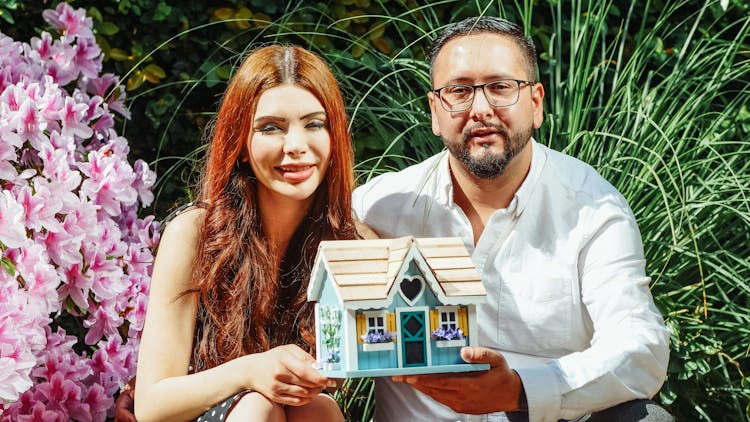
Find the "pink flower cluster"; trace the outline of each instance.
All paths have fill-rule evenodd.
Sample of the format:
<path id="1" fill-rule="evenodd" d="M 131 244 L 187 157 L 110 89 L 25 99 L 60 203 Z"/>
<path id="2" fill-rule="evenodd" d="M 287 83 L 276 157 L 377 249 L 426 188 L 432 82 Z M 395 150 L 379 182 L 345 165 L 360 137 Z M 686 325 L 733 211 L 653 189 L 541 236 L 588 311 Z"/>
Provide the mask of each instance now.
<path id="1" fill-rule="evenodd" d="M 138 210 L 154 201 L 151 190 L 156 176 L 142 160 L 129 165 L 127 140 L 115 132 L 113 111 L 129 118 L 124 102 L 124 91 L 113 74 L 100 75 L 103 57 L 92 33 L 92 20 L 62 1 L 55 10 L 45 10 L 43 17 L 59 34 L 58 38 L 46 32 L 26 43 L 17 42 L 0 32 L 0 186 L 0 316 L 0 421 L 102 421 L 113 412 L 113 396 L 134 374 L 138 342 L 144 319 L 154 249 L 158 239 L 158 224 L 153 217 L 138 218 Z"/>

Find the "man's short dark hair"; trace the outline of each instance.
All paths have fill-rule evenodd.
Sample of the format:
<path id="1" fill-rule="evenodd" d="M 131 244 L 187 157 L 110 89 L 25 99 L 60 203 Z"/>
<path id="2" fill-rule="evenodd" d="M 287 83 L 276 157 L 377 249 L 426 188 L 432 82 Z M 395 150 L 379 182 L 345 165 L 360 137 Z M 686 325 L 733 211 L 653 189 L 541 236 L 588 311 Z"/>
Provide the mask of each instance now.
<path id="1" fill-rule="evenodd" d="M 533 81 L 537 81 L 537 77 L 536 68 L 537 64 L 536 57 L 536 50 L 533 42 L 529 38 L 525 36 L 522 28 L 518 25 L 499 17 L 485 16 L 467 18 L 457 23 L 449 25 L 442 29 L 432 43 L 428 51 L 428 59 L 430 63 L 430 76 L 432 80 L 435 59 L 440 51 L 446 43 L 455 38 L 470 35 L 484 33 L 491 33 L 509 37 L 514 41 L 521 51 L 525 60 L 529 79 Z"/>

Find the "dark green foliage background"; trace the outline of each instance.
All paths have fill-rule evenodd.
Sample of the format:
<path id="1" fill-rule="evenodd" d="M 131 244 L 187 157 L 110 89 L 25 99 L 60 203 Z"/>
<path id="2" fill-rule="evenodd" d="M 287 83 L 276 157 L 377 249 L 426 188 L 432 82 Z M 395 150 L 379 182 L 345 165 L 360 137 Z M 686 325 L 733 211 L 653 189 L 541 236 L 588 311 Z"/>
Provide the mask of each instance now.
<path id="1" fill-rule="evenodd" d="M 330 63 L 341 83 L 348 104 L 359 180 L 416 162 L 443 148 L 431 132 L 425 92 L 430 88 L 424 53 L 435 32 L 449 22 L 483 13 L 507 17 L 524 25 L 538 47 L 540 79 L 545 87 L 545 123 L 535 136 L 538 140 L 592 164 L 625 195 L 634 210 L 642 232 L 654 297 L 673 333 L 668 378 L 657 399 L 682 421 L 750 421 L 750 234 L 750 110 L 749 5 L 745 0 L 680 1 L 676 0 L 611 1 L 561 0 L 470 1 L 360 0 L 270 2 L 266 1 L 82 0 L 69 3 L 88 9 L 105 55 L 105 71 L 120 75 L 128 88 L 128 102 L 133 118 L 121 122 L 120 133 L 130 141 L 132 157 L 147 159 L 158 174 L 155 205 L 148 211 L 162 218 L 176 205 L 190 200 L 205 133 L 233 70 L 248 50 L 269 42 L 296 43 L 318 52 Z M 58 2 L 0 0 L 0 25 L 4 34 L 26 42 L 46 27 L 40 13 Z M 372 408 L 370 380 L 351 382 L 337 397 L 351 420 L 369 420 Z"/>

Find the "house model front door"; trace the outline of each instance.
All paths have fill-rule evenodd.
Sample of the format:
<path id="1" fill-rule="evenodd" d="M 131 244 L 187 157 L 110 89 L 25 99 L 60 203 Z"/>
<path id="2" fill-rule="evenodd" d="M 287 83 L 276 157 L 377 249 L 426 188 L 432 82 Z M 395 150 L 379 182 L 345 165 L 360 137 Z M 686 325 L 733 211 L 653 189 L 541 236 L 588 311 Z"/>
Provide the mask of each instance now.
<path id="1" fill-rule="evenodd" d="M 403 367 L 427 366 L 427 353 L 426 330 L 425 324 L 426 320 L 426 311 L 401 311 L 400 316 L 401 359 Z"/>

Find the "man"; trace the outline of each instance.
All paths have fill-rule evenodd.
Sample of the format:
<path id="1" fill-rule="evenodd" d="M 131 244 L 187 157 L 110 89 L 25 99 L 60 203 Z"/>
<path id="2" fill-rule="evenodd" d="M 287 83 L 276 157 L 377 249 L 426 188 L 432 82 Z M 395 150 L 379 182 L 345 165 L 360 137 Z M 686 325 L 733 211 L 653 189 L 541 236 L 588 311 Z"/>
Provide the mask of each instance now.
<path id="1" fill-rule="evenodd" d="M 583 417 L 587 420 L 672 420 L 665 411 L 647 400 L 662 386 L 667 368 L 669 333 L 651 298 L 639 230 L 626 200 L 590 166 L 534 142 L 531 132 L 542 124 L 544 88 L 537 80 L 535 49 L 519 27 L 497 17 L 469 18 L 440 32 L 430 51 L 432 91 L 428 93 L 433 132 L 442 139 L 448 150 L 403 171 L 380 176 L 354 191 L 355 214 L 383 237 L 413 235 L 422 237 L 459 236 L 473 249 L 472 257 L 488 292 L 487 303 L 477 308 L 479 347 L 462 349 L 465 361 L 490 363 L 490 371 L 381 378 L 376 380 L 376 421 L 463 421 L 461 414 L 489 414 L 488 420 L 553 421 Z"/>

